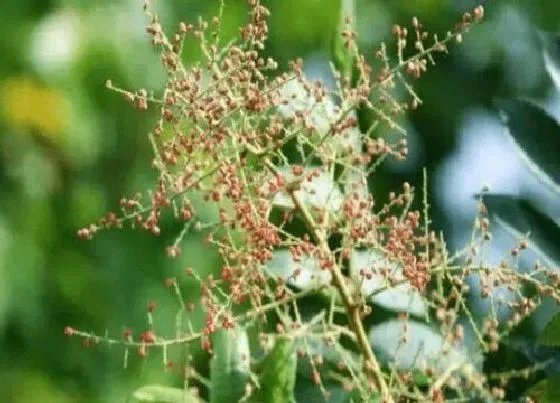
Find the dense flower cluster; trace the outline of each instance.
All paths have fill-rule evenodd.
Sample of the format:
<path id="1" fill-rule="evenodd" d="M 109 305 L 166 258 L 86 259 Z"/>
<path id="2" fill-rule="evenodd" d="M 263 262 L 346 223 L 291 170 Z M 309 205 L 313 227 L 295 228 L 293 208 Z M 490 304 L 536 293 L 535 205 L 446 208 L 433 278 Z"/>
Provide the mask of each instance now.
<path id="1" fill-rule="evenodd" d="M 410 31 L 396 24 L 392 31 L 397 42 L 398 62 L 393 66 L 384 44 L 376 53 L 374 62 L 358 52 L 356 33 L 349 29 L 342 30 L 343 49 L 356 68 L 346 73 L 334 70 L 336 90 L 305 77 L 302 60 L 291 61 L 288 72 L 276 74 L 277 62 L 261 55 L 268 35 L 268 9 L 256 0 L 250 0 L 249 22 L 240 29 L 239 39 L 226 45 L 220 45 L 220 15 L 196 25 L 180 23 L 175 34 L 168 36 L 152 13 L 147 31 L 154 45 L 161 49 L 161 62 L 169 77 L 160 99 L 145 90 L 129 91 L 107 84 L 140 110 L 157 109 L 159 117 L 149 136 L 155 153 L 152 165 L 158 173 L 155 189 L 146 196 L 139 194 L 121 200 L 122 216 L 111 212 L 96 223 L 78 231 L 79 238 L 90 239 L 101 229 L 131 224 L 157 236 L 166 229 L 160 224 L 164 214 L 173 214 L 185 227 L 166 251 L 171 258 L 180 255 L 182 238 L 190 230 L 206 231 L 206 246 L 217 249 L 223 263 L 217 277 L 200 278 L 192 267 L 185 271 L 201 283 L 201 306 L 207 316 L 201 330 L 178 329 L 178 338 L 165 340 L 148 328 L 136 343 L 128 330 L 123 343 L 137 347 L 143 357 L 148 347 L 201 341 L 204 350 L 212 350 L 211 336 L 218 328 L 229 329 L 276 312 L 279 316 L 278 332 L 298 335 L 315 332 L 314 327 L 301 321 L 296 307 L 288 319 L 286 312 L 298 298 L 330 288 L 339 298 L 331 305 L 330 319 L 322 331 L 329 345 L 340 344 L 333 335 L 346 334 L 362 357 L 363 374 L 346 358 L 338 363 L 345 389 L 379 391 L 387 402 L 409 394 L 410 373 L 402 371 L 394 384 L 383 374 L 364 329 L 363 318 L 372 311 L 362 286 L 381 277 L 390 288 L 409 283 L 412 293 L 429 299 L 446 341 L 455 346 L 464 339 L 464 326 L 458 322 L 458 312 L 465 310 L 465 295 L 471 290 L 464 280 L 478 269 L 471 264 L 476 251 L 465 251 L 466 264 L 456 264 L 448 257 L 443 239 L 428 229 L 428 218 L 413 209 L 414 188 L 406 182 L 400 194 L 391 193 L 384 204 L 368 192 L 367 184 L 379 164 L 387 158 L 405 159 L 409 149 L 398 117 L 422 102 L 407 79 L 419 79 L 438 52 L 446 52 L 449 42 L 459 42 L 472 25 L 484 18 L 482 5 L 465 14 L 454 30 L 441 40 L 430 35 L 415 17 Z M 443 401 L 442 387 L 461 389 L 464 380 L 430 366 L 426 369 L 429 379 L 437 379 L 427 392 L 433 401 Z M 505 268 L 501 272 L 481 271 L 482 293 L 490 294 L 496 280 L 518 290 L 524 279 Z M 198 67 L 186 67 L 180 59 L 184 40 L 197 40 L 205 60 Z M 495 351 L 501 334 L 490 320 L 479 333 L 482 344 Z M 363 250 L 376 251 L 380 260 L 352 271 L 353 258 Z M 311 360 L 313 382 L 322 388 L 322 356 L 300 351 Z M 518 312 L 511 325 L 534 310 L 535 300 L 524 300 L 510 306 Z M 452 293 L 444 295 L 441 286 L 433 294 L 425 293 L 433 277 L 445 278 Z M 202 222 L 196 210 L 212 205 L 218 212 L 216 222 Z M 375 117 L 370 128 L 360 128 L 356 111 L 362 107 Z M 471 387 L 485 395 L 488 390 L 487 380 L 474 375 L 469 368 Z M 479 223 L 481 242 L 490 239 L 487 219 L 482 211 Z M 234 316 L 234 305 L 249 302 L 251 307 L 244 315 Z M 333 318 L 335 310 L 345 313 L 348 325 L 337 325 Z M 297 286 L 306 276 L 316 280 L 311 288 L 299 290 Z M 286 257 L 282 274 L 272 270 L 280 256 Z M 404 135 L 392 142 L 385 139 L 388 131 Z M 178 280 L 170 279 L 166 284 L 180 294 Z M 542 285 L 542 291 L 557 296 L 554 287 Z M 68 327 L 65 334 L 91 337 Z M 495 387 L 489 393 L 499 398 L 504 390 Z M 199 304 L 185 301 L 187 312 Z M 406 97 L 398 95 L 397 86 L 405 90 Z"/>

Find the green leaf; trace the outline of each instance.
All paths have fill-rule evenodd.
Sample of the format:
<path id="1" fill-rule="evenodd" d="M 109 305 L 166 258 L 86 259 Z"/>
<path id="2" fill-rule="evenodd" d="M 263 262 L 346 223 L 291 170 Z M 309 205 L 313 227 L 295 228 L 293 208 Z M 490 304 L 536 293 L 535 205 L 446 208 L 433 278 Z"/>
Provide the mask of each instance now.
<path id="1" fill-rule="evenodd" d="M 306 348 L 310 355 L 314 356 L 317 355 L 321 356 L 324 362 L 323 365 L 323 369 L 333 370 L 335 371 L 340 361 L 344 361 L 351 366 L 353 371 L 360 371 L 359 358 L 358 354 L 345 348 L 337 349 L 332 348 L 323 338 L 309 338 L 306 340 L 299 338 L 296 343 L 296 347 L 301 348 Z M 304 374 L 309 377 L 311 377 L 312 367 L 307 360 L 301 360 L 300 373 Z"/>
<path id="2" fill-rule="evenodd" d="M 515 145 L 521 158 L 525 162 L 529 169 L 539 180 L 556 193 L 560 195 L 560 158 L 558 158 L 558 145 L 560 141 L 560 126 L 557 121 L 541 108 L 531 102 L 523 100 L 504 100 L 497 103 L 503 120 L 508 129 L 507 132 Z"/>
<path id="3" fill-rule="evenodd" d="M 356 17 L 357 8 L 356 4 L 356 0 L 341 0 L 340 7 L 339 24 L 332 37 L 331 47 L 332 51 L 332 58 L 336 67 L 344 77 L 351 77 L 353 71 L 354 61 L 354 55 L 351 50 L 347 49 L 344 45 L 344 38 L 340 35 L 344 30 L 349 29 L 355 31 Z M 350 16 L 351 22 L 350 24 L 346 24 L 345 19 Z"/>
<path id="4" fill-rule="evenodd" d="M 340 381 L 336 381 L 327 377 L 323 378 L 323 385 L 325 389 L 329 394 L 328 401 L 322 393 L 319 387 L 313 383 L 311 379 L 301 376 L 297 379 L 296 392 L 296 402 L 315 403 L 381 403 L 381 396 L 372 391 L 370 396 L 364 396 L 357 387 L 350 391 L 345 390 Z"/>
<path id="5" fill-rule="evenodd" d="M 201 400 L 190 391 L 178 388 L 167 387 L 158 385 L 151 385 L 149 386 L 145 386 L 135 391 L 132 397 L 138 402 L 146 402 L 169 403 L 197 403 Z"/>
<path id="6" fill-rule="evenodd" d="M 415 385 L 420 388 L 427 387 L 431 386 L 431 380 L 429 376 L 427 375 L 425 371 L 415 369 L 415 370 L 412 371 L 412 378 Z"/>
<path id="7" fill-rule="evenodd" d="M 363 402 L 364 400 L 361 395 L 359 391 L 360 390 L 354 389 L 348 395 L 348 399 L 345 401 L 348 403 L 354 403 Z M 365 400 L 368 403 L 380 403 L 382 402 L 381 397 L 381 395 L 377 394 Z"/>
<path id="8" fill-rule="evenodd" d="M 539 256 L 547 266 L 554 267 L 560 260 L 560 249 L 557 242 L 560 237 L 560 226 L 551 218 L 540 211 L 538 206 L 528 200 L 511 195 L 499 194 L 484 194 L 483 200 L 489 212 L 491 219 L 507 231 L 514 237 L 519 238 L 525 237 L 527 233 L 530 233 L 529 245 Z"/>
<path id="9" fill-rule="evenodd" d="M 553 317 L 539 336 L 539 343 L 546 346 L 556 347 L 560 346 L 560 312 Z"/>
<path id="10" fill-rule="evenodd" d="M 273 349 L 265 359 L 264 368 L 261 378 L 261 401 L 272 403 L 284 403 L 295 402 L 294 393 L 296 379 L 297 361 L 297 356 L 295 346 L 293 341 L 285 338 L 278 338 Z"/>
<path id="11" fill-rule="evenodd" d="M 331 394 L 328 401 L 330 403 L 356 403 L 361 402 L 374 403 L 378 403 L 380 397 L 376 392 L 366 389 L 355 388 L 351 391 L 345 390 L 339 380 L 338 381 L 326 374 L 333 373 L 341 374 L 338 366 L 341 361 L 346 363 L 365 385 L 366 380 L 360 364 L 360 358 L 358 353 L 349 350 L 344 347 L 334 348 L 322 338 L 309 338 L 305 341 L 300 338 L 296 340 L 296 348 L 305 348 L 310 356 L 321 356 L 323 360 L 320 373 L 324 374 L 322 381 L 325 388 Z M 296 401 L 300 402 L 325 402 L 325 399 L 320 390 L 312 381 L 312 374 L 313 368 L 308 360 L 300 360 L 298 364 L 298 374 L 296 386 Z M 339 343 L 340 339 L 335 342 Z"/>
<path id="12" fill-rule="evenodd" d="M 323 379 L 323 385 L 325 389 L 329 394 L 328 401 L 325 397 L 318 386 L 314 384 L 310 378 L 299 376 L 297 380 L 296 391 L 295 393 L 297 402 L 312 403 L 350 403 L 350 399 L 351 393 L 345 390 L 339 382 L 328 379 Z M 365 401 L 359 397 L 352 400 L 355 403 Z"/>
<path id="13" fill-rule="evenodd" d="M 210 403 L 233 402 L 237 402 L 245 396 L 245 392 L 246 384 L 250 382 L 249 367 L 250 353 L 247 333 L 238 326 L 235 330 L 230 331 L 222 330 L 218 331 L 213 334 L 212 342 L 213 350 L 215 354 L 210 363 L 210 373 L 212 385 L 210 396 Z"/>
<path id="14" fill-rule="evenodd" d="M 536 384 L 531 387 L 525 394 L 527 396 L 531 398 L 535 401 L 539 403 L 555 403 L 560 401 L 560 389 L 557 387 L 560 382 L 560 375 L 554 375 L 546 379 L 541 380 Z"/>

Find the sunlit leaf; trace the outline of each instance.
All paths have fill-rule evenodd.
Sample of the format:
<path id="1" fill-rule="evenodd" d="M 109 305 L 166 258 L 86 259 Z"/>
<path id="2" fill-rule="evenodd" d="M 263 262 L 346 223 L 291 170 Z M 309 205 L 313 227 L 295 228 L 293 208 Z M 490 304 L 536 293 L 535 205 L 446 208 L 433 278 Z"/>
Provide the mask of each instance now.
<path id="1" fill-rule="evenodd" d="M 360 270 L 371 270 L 371 279 L 365 279 L 362 283 L 361 290 L 363 295 L 370 296 L 372 302 L 385 308 L 396 311 L 403 312 L 407 312 L 415 315 L 424 316 L 427 311 L 425 301 L 421 296 L 404 277 L 402 273 L 402 268 L 400 265 L 390 261 L 379 252 L 374 250 L 356 250 L 352 252 L 350 265 L 352 276 L 361 280 L 359 274 Z M 392 286 L 387 278 L 379 273 L 381 268 L 388 269 L 390 277 L 397 281 L 398 285 Z"/>
<path id="2" fill-rule="evenodd" d="M 294 117 L 296 112 L 303 110 L 312 112 L 309 119 L 320 135 L 328 132 L 330 128 L 331 119 L 334 119 L 336 112 L 335 104 L 331 98 L 326 97 L 320 102 L 316 102 L 314 98 L 308 93 L 298 81 L 294 80 L 289 80 L 284 86 L 282 90 L 282 99 L 287 100 L 288 104 L 279 106 L 277 110 L 285 117 Z"/>
<path id="3" fill-rule="evenodd" d="M 313 177 L 311 181 L 303 180 L 301 184 L 301 189 L 303 201 L 308 206 L 324 209 L 330 212 L 336 212 L 341 209 L 343 201 L 343 196 L 337 185 L 327 173 L 320 171 L 318 177 Z M 293 201 L 290 196 L 285 190 L 276 194 L 273 201 L 275 206 L 287 209 L 295 209 Z M 288 183 L 293 182 L 295 177 L 291 169 L 281 168 L 280 170 Z M 306 176 L 315 170 L 312 166 L 304 169 L 304 175 Z"/>
<path id="4" fill-rule="evenodd" d="M 539 336 L 539 343 L 546 346 L 556 347 L 560 347 L 560 313 L 557 313 L 546 326 L 545 328 Z"/>
<path id="5" fill-rule="evenodd" d="M 560 195 L 560 158 L 558 158 L 558 144 L 560 144 L 560 126 L 557 121 L 541 108 L 531 102 L 523 100 L 502 100 L 496 103 L 501 112 L 502 119 L 507 127 L 507 132 L 515 145 L 521 158 L 525 162 L 529 169 L 538 179 L 556 193 Z"/>
<path id="6" fill-rule="evenodd" d="M 294 342 L 285 338 L 278 338 L 275 343 L 273 350 L 268 355 L 265 361 L 263 373 L 261 377 L 261 385 L 260 396 L 262 401 L 273 403 L 286 403 L 295 402 L 294 393 L 296 379 L 297 363 L 297 356 Z"/>
<path id="7" fill-rule="evenodd" d="M 190 391 L 182 389 L 156 385 L 152 385 L 143 387 L 135 391 L 133 395 L 135 401 L 145 403 L 151 402 L 158 403 L 197 403 L 201 400 Z"/>
<path id="8" fill-rule="evenodd" d="M 491 218 L 499 225 L 517 238 L 524 238 L 529 232 L 529 245 L 539 256 L 547 266 L 553 267 L 560 262 L 560 248 L 557 242 L 560 237 L 560 226 L 551 218 L 545 214 L 539 211 L 538 207 L 529 201 L 512 195 L 500 194 L 485 194 L 483 200 L 487 208 Z"/>
<path id="9" fill-rule="evenodd" d="M 338 153 L 347 153 L 349 148 L 355 151 L 360 149 L 361 145 L 361 136 L 360 131 L 356 128 L 351 128 L 336 136 L 331 135 L 326 138 L 323 137 L 328 134 L 332 124 L 338 122 L 343 108 L 337 107 L 331 97 L 326 96 L 319 103 L 308 93 L 298 81 L 292 80 L 286 83 L 282 90 L 282 99 L 288 101 L 286 105 L 282 104 L 277 108 L 280 114 L 286 118 L 295 116 L 296 112 L 305 110 L 309 112 L 310 123 L 316 128 L 317 135 L 308 138 L 317 146 L 320 142 L 323 147 L 329 147 L 334 151 Z M 347 112 L 355 116 L 355 111 Z"/>
<path id="10" fill-rule="evenodd" d="M 210 373 L 212 385 L 210 396 L 210 403 L 233 402 L 237 402 L 245 396 L 246 390 L 246 386 L 250 381 L 249 373 L 250 369 L 249 365 L 250 355 L 249 343 L 247 333 L 239 327 L 232 331 L 221 330 L 214 333 L 212 339 L 212 348 L 215 354 L 210 363 Z"/>
<path id="11" fill-rule="evenodd" d="M 543 55 L 545 67 L 551 78 L 558 90 L 560 90 L 560 35 L 546 32 L 541 32 L 540 37 L 543 48 Z"/>
<path id="12" fill-rule="evenodd" d="M 301 258 L 301 261 L 297 262 L 293 259 L 291 252 L 287 249 L 275 250 L 273 258 L 266 266 L 267 271 L 272 275 L 284 278 L 291 285 L 303 290 L 316 288 L 322 285 L 329 284 L 332 276 L 330 270 L 322 270 L 318 264 L 318 260 L 314 257 L 309 256 Z"/>
<path id="13" fill-rule="evenodd" d="M 50 14 L 34 25 L 34 29 L 31 35 L 29 49 L 29 54 L 31 61 L 36 69 L 40 72 L 48 76 L 54 76 L 63 74 L 68 72 L 68 66 L 75 60 L 79 53 L 80 47 L 86 39 L 85 22 L 83 16 L 73 8 L 62 8 L 61 10 Z"/>
<path id="14" fill-rule="evenodd" d="M 382 362 L 394 362 L 399 369 L 421 369 L 430 366 L 441 372 L 453 365 L 479 364 L 482 358 L 471 351 L 467 352 L 466 348 L 460 345 L 451 345 L 445 342 L 442 336 L 426 324 L 412 321 L 407 322 L 396 319 L 392 319 L 375 326 L 370 330 L 369 337 L 373 348 Z"/>

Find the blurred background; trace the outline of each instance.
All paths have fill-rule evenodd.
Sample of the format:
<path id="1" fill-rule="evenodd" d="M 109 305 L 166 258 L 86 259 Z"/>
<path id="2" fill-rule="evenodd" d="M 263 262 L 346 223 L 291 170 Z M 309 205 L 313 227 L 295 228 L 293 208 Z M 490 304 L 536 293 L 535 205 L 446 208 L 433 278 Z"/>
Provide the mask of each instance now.
<path id="1" fill-rule="evenodd" d="M 0 188 L 0 401 L 16 402 L 124 401 L 137 386 L 163 379 L 181 379 L 179 374 L 164 374 L 159 360 L 138 360 L 132 352 L 128 370 L 123 369 L 123 350 L 92 346 L 85 348 L 79 340 L 65 338 L 63 328 L 68 325 L 87 331 L 119 337 L 126 326 L 136 333 L 145 330 L 147 303 L 157 301 L 156 317 L 163 328 L 175 312 L 173 297 L 163 284 L 166 277 L 181 277 L 185 266 L 210 271 L 217 267 L 217 259 L 201 246 L 195 235 L 187 240 L 181 258 L 169 260 L 163 250 L 177 235 L 172 226 L 158 238 L 129 230 L 102 232 L 91 243 L 77 240 L 76 230 L 117 209 L 120 197 L 152 188 L 151 153 L 147 136 L 157 118 L 152 112 L 138 113 L 117 94 L 104 88 L 107 78 L 121 88 L 159 90 L 165 79 L 164 71 L 145 31 L 146 19 L 139 0 L 21 0 L 3 4 L 0 33 Z M 503 128 L 491 102 L 497 98 L 530 97 L 560 118 L 560 97 L 546 76 L 536 29 L 560 33 L 560 3 L 555 0 L 495 0 L 485 3 L 486 23 L 475 28 L 451 54 L 437 57 L 438 67 L 432 68 L 416 86 L 426 105 L 408 117 L 410 159 L 402 164 L 386 163 L 371 189 L 380 195 L 408 181 L 421 187 L 422 168 L 427 167 L 430 176 L 429 189 L 435 227 L 447 231 L 451 248 L 462 245 L 478 209 L 472 196 L 488 183 L 495 191 L 517 195 L 530 194 L 542 201 L 550 216 L 559 218 L 558 205 L 541 189 L 503 137 Z M 338 0 L 270 0 L 264 2 L 272 11 L 268 52 L 285 69 L 290 58 L 305 58 L 307 75 L 328 80 L 330 39 L 338 21 Z M 358 32 L 363 51 L 371 57 L 382 39 L 391 42 L 391 24 L 409 25 L 413 14 L 440 37 L 479 2 L 463 0 L 358 0 Z M 173 31 L 180 20 L 196 21 L 198 14 L 210 19 L 218 11 L 218 0 L 155 0 L 154 4 L 164 27 Z M 246 15 L 246 0 L 226 0 L 223 38 L 233 37 Z M 186 299 L 197 299 L 197 285 L 187 283 Z M 184 51 L 186 61 L 197 60 L 195 44 Z M 195 324 L 203 317 L 195 311 L 192 319 Z"/>

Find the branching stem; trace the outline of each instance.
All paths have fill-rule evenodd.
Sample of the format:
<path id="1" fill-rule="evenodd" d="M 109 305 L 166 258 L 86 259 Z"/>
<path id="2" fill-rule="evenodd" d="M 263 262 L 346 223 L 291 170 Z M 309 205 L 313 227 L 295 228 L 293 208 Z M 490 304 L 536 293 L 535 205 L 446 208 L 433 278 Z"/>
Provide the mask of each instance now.
<path id="1" fill-rule="evenodd" d="M 364 363 L 365 369 L 369 379 L 376 385 L 380 392 L 384 402 L 391 403 L 393 402 L 390 391 L 382 372 L 381 367 L 374 354 L 372 349 L 362 322 L 362 305 L 354 296 L 347 284 L 346 279 L 341 270 L 340 266 L 335 261 L 331 270 L 333 278 L 333 283 L 337 290 L 344 304 L 350 323 L 351 329 L 355 335 L 357 347 L 365 359 Z M 317 224 L 313 217 L 301 198 L 301 194 L 297 189 L 291 188 L 289 193 L 295 207 L 301 214 L 305 223 L 321 250 L 329 253 L 331 252 L 324 232 Z M 278 174 L 276 167 L 267 157 L 264 161 L 266 165 L 273 173 Z"/>

